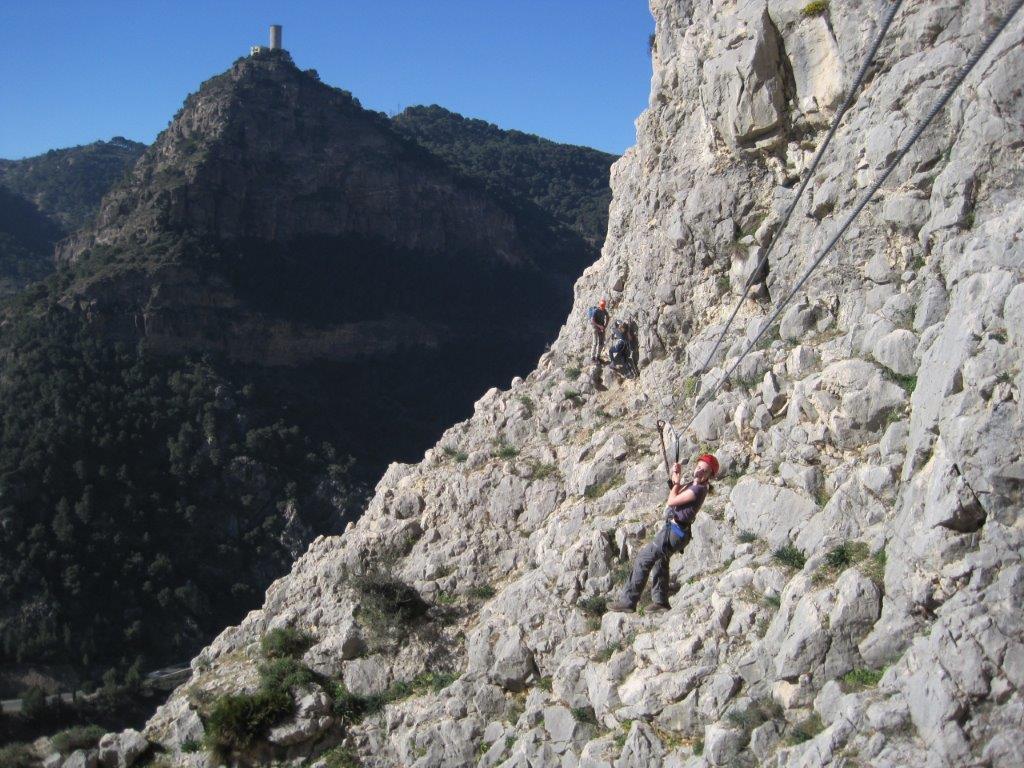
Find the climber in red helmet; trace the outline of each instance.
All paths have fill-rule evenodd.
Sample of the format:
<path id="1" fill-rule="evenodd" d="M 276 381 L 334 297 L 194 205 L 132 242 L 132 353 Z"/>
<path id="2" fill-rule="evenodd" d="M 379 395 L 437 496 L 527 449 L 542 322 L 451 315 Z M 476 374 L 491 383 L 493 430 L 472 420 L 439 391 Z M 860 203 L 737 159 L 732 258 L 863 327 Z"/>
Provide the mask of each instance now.
<path id="1" fill-rule="evenodd" d="M 620 598 L 607 606 L 610 611 L 631 612 L 635 610 L 649 575 L 653 569 L 651 612 L 668 610 L 669 561 L 672 555 L 685 549 L 691 537 L 691 527 L 710 489 L 710 482 L 719 472 L 719 463 L 716 457 L 710 454 L 702 454 L 697 460 L 693 470 L 693 481 L 683 486 L 681 466 L 678 462 L 672 465 L 669 494 L 667 500 L 665 525 L 652 542 L 648 543 L 637 555 L 630 577 Z"/>

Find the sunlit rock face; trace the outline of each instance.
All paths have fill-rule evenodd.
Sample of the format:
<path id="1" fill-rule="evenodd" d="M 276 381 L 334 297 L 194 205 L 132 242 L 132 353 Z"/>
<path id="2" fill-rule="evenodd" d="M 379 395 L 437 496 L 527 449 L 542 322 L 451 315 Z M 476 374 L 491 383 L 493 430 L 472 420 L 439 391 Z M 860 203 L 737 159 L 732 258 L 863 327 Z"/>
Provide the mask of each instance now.
<path id="1" fill-rule="evenodd" d="M 1008 2 L 905 4 L 850 112 L 710 371 L 696 376 L 758 253 L 766 246 L 880 22 L 879 9 L 843 0 L 810 4 L 653 1 L 656 25 L 650 107 L 638 120 L 638 143 L 614 166 L 609 232 L 600 258 L 575 285 L 575 303 L 558 338 L 528 377 L 482 395 L 471 418 L 450 428 L 418 464 L 390 466 L 363 518 L 342 536 L 320 539 L 268 593 L 264 607 L 225 632 L 193 662 L 194 676 L 148 724 L 146 737 L 166 747 L 175 765 L 205 764 L 181 749 L 185 730 L 206 728 L 216 695 L 256 689 L 260 638 L 286 625 L 309 634 L 313 645 L 303 658 L 327 677 L 291 691 L 297 708 L 240 756 L 242 760 L 353 755 L 369 766 L 676 766 L 741 765 L 1012 766 L 1024 760 L 1024 641 L 1021 509 L 1021 347 L 1024 336 L 1024 209 L 1020 172 L 1024 20 L 1016 20 L 887 183 L 773 332 L 682 438 L 685 457 L 711 448 L 723 470 L 693 529 L 693 543 L 671 563 L 678 588 L 668 614 L 603 614 L 597 596 L 617 596 L 625 566 L 660 525 L 665 486 L 657 418 L 687 423 L 695 399 L 731 365 L 952 77 L 1007 9 Z M 585 309 L 607 295 L 613 316 L 635 318 L 641 337 L 639 380 L 591 375 Z M 398 690 L 380 714 L 324 722 L 307 697 L 338 690 L 332 680 L 363 697 Z M 428 610 L 398 627 L 380 615 L 381 571 L 414 590 Z"/>

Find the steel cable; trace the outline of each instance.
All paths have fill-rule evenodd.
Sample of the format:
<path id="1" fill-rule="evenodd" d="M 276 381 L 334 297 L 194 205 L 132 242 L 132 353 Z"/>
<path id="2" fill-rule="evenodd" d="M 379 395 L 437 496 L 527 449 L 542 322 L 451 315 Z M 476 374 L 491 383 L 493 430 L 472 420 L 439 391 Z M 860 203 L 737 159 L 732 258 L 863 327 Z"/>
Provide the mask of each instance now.
<path id="1" fill-rule="evenodd" d="M 987 51 L 1024 5 L 1024 0 L 1016 0 L 1011 9 L 962 68 L 952 82 L 934 104 L 908 140 L 844 222 L 819 255 L 801 277 L 736 361 L 714 385 L 707 397 L 700 396 L 694 406 L 694 413 L 683 429 L 690 427 L 699 414 L 700 400 L 704 399 L 703 406 L 710 402 L 742 361 L 757 344 L 766 331 L 775 321 L 792 298 L 796 295 L 878 190 L 909 152 L 931 122 L 942 109 Z"/>
<path id="2" fill-rule="evenodd" d="M 813 176 L 826 150 L 836 133 L 842 118 L 853 102 L 856 95 L 877 52 L 885 38 L 896 13 L 904 0 L 894 0 L 873 43 L 864 59 L 861 67 L 843 103 L 833 118 L 829 132 L 817 151 L 795 196 L 770 240 L 763 254 L 754 270 L 750 272 L 742 293 L 712 349 L 695 376 L 701 376 L 713 359 L 754 284 L 754 279 L 761 271 L 767 263 L 774 246 L 785 229 L 810 180 Z"/>

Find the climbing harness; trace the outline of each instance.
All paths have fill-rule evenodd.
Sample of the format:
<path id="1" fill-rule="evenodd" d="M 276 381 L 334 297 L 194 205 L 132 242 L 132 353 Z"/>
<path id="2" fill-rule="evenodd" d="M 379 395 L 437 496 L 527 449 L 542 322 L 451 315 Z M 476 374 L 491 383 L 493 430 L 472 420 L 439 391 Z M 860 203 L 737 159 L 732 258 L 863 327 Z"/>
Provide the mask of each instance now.
<path id="1" fill-rule="evenodd" d="M 794 198 L 766 247 L 756 267 L 748 276 L 743 292 L 711 350 L 700 369 L 695 375 L 699 377 L 704 374 L 721 345 L 726 335 L 755 282 L 755 276 L 761 274 L 776 243 L 780 238 L 804 192 L 838 129 L 840 122 L 854 99 L 878 50 L 885 38 L 896 13 L 904 0 L 894 0 L 870 49 L 865 57 L 859 72 L 846 97 L 833 119 L 828 133 L 816 153 Z"/>
<path id="2" fill-rule="evenodd" d="M 987 51 L 1024 5 L 1024 0 L 1017 0 L 1002 20 L 993 30 L 930 109 L 908 140 L 899 150 L 884 171 L 859 202 L 808 269 L 804 273 L 740 355 L 737 360 L 714 385 L 708 394 L 699 396 L 695 402 L 693 414 L 686 425 L 687 429 L 696 419 L 702 406 L 711 401 L 731 375 L 774 323 L 788 304 L 829 254 L 842 236 L 895 169 L 903 160 L 931 122 L 942 109 Z"/>

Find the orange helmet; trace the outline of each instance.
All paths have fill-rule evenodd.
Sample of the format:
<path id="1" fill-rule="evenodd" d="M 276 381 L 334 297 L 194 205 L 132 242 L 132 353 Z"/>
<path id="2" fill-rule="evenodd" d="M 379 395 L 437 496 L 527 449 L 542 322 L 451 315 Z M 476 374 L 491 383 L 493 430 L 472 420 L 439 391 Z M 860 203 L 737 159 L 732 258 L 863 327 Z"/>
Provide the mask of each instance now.
<path id="1" fill-rule="evenodd" d="M 606 307 L 606 300 L 603 298 L 601 298 L 598 305 L 600 309 L 605 309 Z"/>

